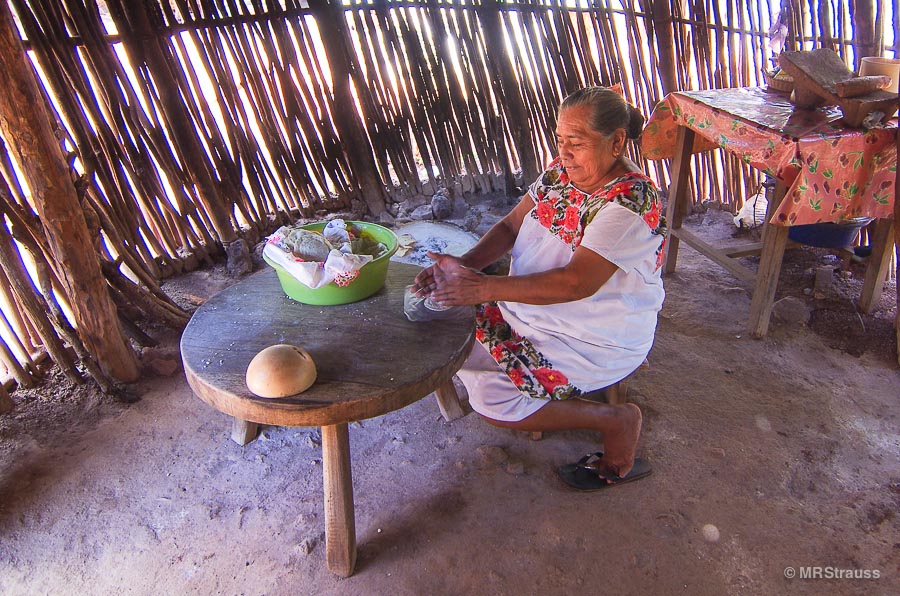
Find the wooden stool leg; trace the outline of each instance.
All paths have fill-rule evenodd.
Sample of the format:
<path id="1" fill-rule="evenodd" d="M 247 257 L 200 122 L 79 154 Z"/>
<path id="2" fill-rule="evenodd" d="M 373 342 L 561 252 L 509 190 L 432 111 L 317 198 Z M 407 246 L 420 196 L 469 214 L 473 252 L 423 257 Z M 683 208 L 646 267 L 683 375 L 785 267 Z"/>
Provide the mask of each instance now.
<path id="1" fill-rule="evenodd" d="M 349 432 L 347 423 L 321 427 L 322 435 L 324 491 L 326 522 L 326 559 L 328 567 L 332 572 L 341 577 L 349 577 L 353 572 L 356 560 L 356 545 L 354 507 L 350 457 Z"/>
<path id="2" fill-rule="evenodd" d="M 455 420 L 464 416 L 464 412 L 460 404 L 458 394 L 451 378 L 434 391 L 440 411 L 445 421 L 449 422 Z"/>
<path id="3" fill-rule="evenodd" d="M 538 441 L 542 440 L 543 435 L 543 431 L 533 431 L 535 432 L 531 432 L 531 439 L 534 441 Z"/>
<path id="4" fill-rule="evenodd" d="M 609 404 L 613 405 L 624 404 L 627 400 L 627 392 L 628 376 L 626 378 L 612 385 L 606 389 L 606 395 Z"/>
<path id="5" fill-rule="evenodd" d="M 248 421 L 233 417 L 232 422 L 231 439 L 238 444 L 243 446 L 254 440 L 257 437 L 259 428 L 257 423 Z"/>

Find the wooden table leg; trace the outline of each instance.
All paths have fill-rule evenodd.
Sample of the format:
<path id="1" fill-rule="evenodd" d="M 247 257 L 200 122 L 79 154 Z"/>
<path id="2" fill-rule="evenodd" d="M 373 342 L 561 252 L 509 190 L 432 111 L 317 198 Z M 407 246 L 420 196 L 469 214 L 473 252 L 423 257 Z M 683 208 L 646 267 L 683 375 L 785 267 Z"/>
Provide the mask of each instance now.
<path id="1" fill-rule="evenodd" d="M 870 241 L 872 252 L 868 260 L 863 286 L 858 304 L 860 311 L 868 315 L 880 300 L 885 280 L 887 276 L 893 251 L 893 222 L 889 219 L 879 219 L 875 221 L 873 235 Z"/>
<path id="2" fill-rule="evenodd" d="M 666 216 L 669 229 L 669 234 L 666 241 L 664 274 L 673 273 L 676 267 L 679 239 L 676 231 L 681 228 L 684 216 L 689 210 L 691 201 L 689 186 L 691 155 L 695 134 L 693 130 L 683 126 L 678 127 L 674 157 L 671 167 L 672 179 L 670 185 Z"/>
<path id="3" fill-rule="evenodd" d="M 321 427 L 322 438 L 325 512 L 326 516 L 326 559 L 329 569 L 338 576 L 349 577 L 353 572 L 356 560 L 356 541 L 352 481 L 350 459 L 349 432 L 347 423 Z"/>
<path id="4" fill-rule="evenodd" d="M 449 422 L 465 416 L 459 400 L 458 394 L 451 378 L 434 391 L 439 407 L 441 413 L 445 421 Z"/>
<path id="5" fill-rule="evenodd" d="M 772 310 L 785 248 L 788 239 L 789 227 L 772 225 L 766 221 L 763 233 L 763 246 L 749 313 L 749 329 L 752 336 L 760 339 L 766 335 Z M 778 181 L 774 190 L 767 214 L 774 213 L 785 195 L 786 187 L 783 182 Z"/>
<path id="6" fill-rule="evenodd" d="M 257 423 L 240 419 L 236 417 L 232 417 L 232 424 L 231 437 L 233 441 L 242 446 L 247 444 L 257 438 L 259 427 Z"/>

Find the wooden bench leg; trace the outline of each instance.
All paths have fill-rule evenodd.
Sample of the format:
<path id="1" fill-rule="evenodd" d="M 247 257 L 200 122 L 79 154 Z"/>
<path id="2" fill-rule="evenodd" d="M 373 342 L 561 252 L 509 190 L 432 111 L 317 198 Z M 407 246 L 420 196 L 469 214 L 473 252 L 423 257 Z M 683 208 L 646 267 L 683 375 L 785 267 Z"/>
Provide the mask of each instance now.
<path id="1" fill-rule="evenodd" d="M 767 221 L 764 225 L 763 234 L 763 247 L 758 268 L 755 287 L 752 297 L 749 315 L 749 329 L 752 337 L 759 339 L 765 336 L 767 332 L 771 315 L 783 257 L 789 231 L 788 226 L 778 226 L 768 223 L 769 214 L 774 213 L 784 197 L 786 188 L 783 182 L 777 181 L 767 212 Z"/>
<path id="2" fill-rule="evenodd" d="M 666 240 L 664 274 L 669 274 L 675 271 L 679 246 L 679 239 L 674 231 L 682 227 L 683 217 L 689 212 L 691 202 L 689 182 L 690 175 L 691 155 L 695 134 L 693 130 L 683 126 L 679 126 L 677 131 L 675 152 L 671 167 L 672 177 L 670 185 L 666 216 L 669 225 L 670 233 Z"/>
<path id="3" fill-rule="evenodd" d="M 348 424 L 342 423 L 322 427 L 323 471 L 326 524 L 326 560 L 328 568 L 339 577 L 349 577 L 353 572 L 357 556 L 353 495 Z"/>
<path id="4" fill-rule="evenodd" d="M 870 241 L 872 252 L 867 263 L 863 287 L 858 303 L 860 312 L 870 314 L 874 308 L 880 301 L 885 280 L 888 274 L 894 246 L 893 237 L 893 221 L 888 219 L 879 219 L 875 221 L 873 236 Z"/>
<path id="5" fill-rule="evenodd" d="M 233 417 L 232 422 L 231 439 L 238 444 L 243 446 L 254 440 L 258 436 L 259 426 L 257 423 L 248 421 Z"/>
<path id="6" fill-rule="evenodd" d="M 449 422 L 455 420 L 464 416 L 465 414 L 460 404 L 458 394 L 451 378 L 434 391 L 440 411 L 445 421 Z"/>

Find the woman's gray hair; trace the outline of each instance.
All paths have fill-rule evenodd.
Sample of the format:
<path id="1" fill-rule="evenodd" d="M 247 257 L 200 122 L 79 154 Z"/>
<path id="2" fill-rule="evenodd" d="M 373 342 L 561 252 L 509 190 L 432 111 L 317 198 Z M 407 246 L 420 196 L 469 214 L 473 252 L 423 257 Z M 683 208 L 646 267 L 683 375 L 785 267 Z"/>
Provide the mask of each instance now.
<path id="1" fill-rule="evenodd" d="M 589 127 L 593 130 L 607 136 L 613 134 L 615 130 L 621 128 L 625 130 L 627 139 L 637 139 L 643 130 L 644 118 L 636 108 L 624 100 L 621 94 L 616 91 L 605 87 L 593 86 L 580 89 L 572 93 L 565 98 L 560 106 L 559 111 L 573 107 L 586 105 L 590 108 Z"/>

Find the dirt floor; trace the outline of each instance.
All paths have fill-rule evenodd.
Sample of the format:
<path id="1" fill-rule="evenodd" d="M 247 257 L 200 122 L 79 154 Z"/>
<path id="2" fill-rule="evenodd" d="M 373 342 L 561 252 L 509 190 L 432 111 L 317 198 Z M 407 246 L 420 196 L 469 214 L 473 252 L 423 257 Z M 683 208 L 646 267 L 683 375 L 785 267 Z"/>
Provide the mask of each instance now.
<path id="1" fill-rule="evenodd" d="M 655 472 L 648 479 L 596 493 L 573 493 L 556 478 L 555 468 L 597 448 L 598 438 L 589 432 L 549 432 L 537 443 L 524 433 L 493 428 L 473 414 L 446 424 L 432 396 L 387 416 L 352 424 L 350 431 L 359 555 L 355 576 L 335 578 L 325 566 L 321 445 L 317 428 L 265 428 L 257 440 L 243 447 L 230 441 L 228 419 L 193 396 L 175 362 L 178 338 L 169 333 L 160 347 L 143 355 L 150 372 L 129 391 L 140 400 L 129 405 L 54 377 L 42 389 L 15 391 L 16 410 L 0 419 L 0 585 L 1 594 L 391 594 L 868 594 L 896 594 L 900 579 L 900 381 L 893 336 L 895 285 L 891 281 L 873 316 L 859 315 L 853 305 L 861 284 L 863 264 L 844 265 L 828 250 L 801 248 L 787 251 L 772 328 L 766 340 L 752 340 L 745 331 L 751 295 L 733 277 L 685 246 L 676 273 L 666 279 L 667 295 L 648 369 L 639 372 L 630 385 L 629 398 L 643 409 L 645 425 L 638 453 L 652 462 Z M 231 282 L 221 269 L 194 272 L 168 285 L 186 305 L 196 304 Z M 727 212 L 693 215 L 687 225 L 711 240 L 745 243 L 753 234 L 735 229 Z M 812 291 L 817 267 L 838 266 L 830 287 Z"/>

